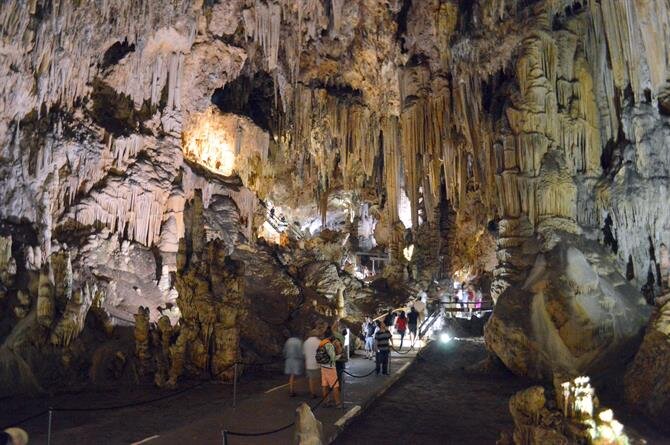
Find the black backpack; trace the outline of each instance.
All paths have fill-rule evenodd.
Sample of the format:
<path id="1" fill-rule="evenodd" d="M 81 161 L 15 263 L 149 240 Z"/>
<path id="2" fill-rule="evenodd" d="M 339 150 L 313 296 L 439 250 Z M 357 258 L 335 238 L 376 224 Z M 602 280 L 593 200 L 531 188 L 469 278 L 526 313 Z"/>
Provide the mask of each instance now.
<path id="1" fill-rule="evenodd" d="M 371 338 L 374 334 L 376 327 L 377 326 L 373 323 L 369 323 L 367 327 L 367 331 L 366 335 Z"/>

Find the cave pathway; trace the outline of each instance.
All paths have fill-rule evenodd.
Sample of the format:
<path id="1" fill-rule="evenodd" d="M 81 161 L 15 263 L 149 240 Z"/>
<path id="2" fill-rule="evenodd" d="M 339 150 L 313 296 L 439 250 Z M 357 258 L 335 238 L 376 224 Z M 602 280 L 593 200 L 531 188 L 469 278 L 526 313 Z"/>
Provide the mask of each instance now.
<path id="1" fill-rule="evenodd" d="M 488 373 L 468 372 L 466 368 L 483 360 L 487 355 L 482 338 L 467 339 L 456 339 L 446 344 L 438 342 L 432 343 L 421 355 L 423 359 L 416 363 L 407 374 L 346 429 L 335 441 L 336 445 L 371 444 L 379 445 L 406 443 L 435 444 L 494 444 L 503 430 L 513 428 L 513 422 L 508 410 L 508 400 L 514 393 L 531 385 L 528 381 L 513 375 L 505 370 L 493 370 Z"/>
<path id="2" fill-rule="evenodd" d="M 298 396 L 289 399 L 280 361 L 262 376 L 244 375 L 238 386 L 236 407 L 231 406 L 232 385 L 210 382 L 180 396 L 150 404 L 109 411 L 55 412 L 53 445 L 69 444 L 88 445 L 100 444 L 121 445 L 133 444 L 168 445 L 179 443 L 200 444 L 221 444 L 223 430 L 246 432 L 269 431 L 290 423 L 295 419 L 296 409 L 303 401 L 313 406 L 316 402 L 308 397 L 306 384 L 302 378 L 297 385 Z M 323 424 L 325 438 L 333 438 L 349 418 L 397 380 L 415 359 L 416 352 L 405 347 L 402 354 L 392 353 L 391 377 L 370 375 L 364 378 L 345 377 L 344 408 L 320 408 L 315 415 Z M 42 398 L 9 401 L 6 406 L 0 405 L 0 424 L 43 410 L 46 403 L 52 406 L 106 406 L 143 400 L 165 394 L 156 388 L 135 388 L 104 392 L 93 391 L 75 394 L 65 394 L 46 400 Z M 284 444 L 293 443 L 294 427 L 273 434 L 259 437 L 229 437 L 228 445 L 257 445 L 267 443 Z M 46 443 L 46 417 L 42 416 L 22 425 L 30 434 L 32 443 Z M 346 369 L 352 374 L 362 376 L 374 369 L 374 363 L 359 356 L 351 357 Z"/>

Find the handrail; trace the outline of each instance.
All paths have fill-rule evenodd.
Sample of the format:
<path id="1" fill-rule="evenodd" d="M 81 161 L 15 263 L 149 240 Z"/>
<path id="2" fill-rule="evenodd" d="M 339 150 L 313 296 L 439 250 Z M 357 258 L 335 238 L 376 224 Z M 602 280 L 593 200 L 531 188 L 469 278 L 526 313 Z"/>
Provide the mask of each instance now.
<path id="1" fill-rule="evenodd" d="M 286 221 L 283 222 L 275 216 L 270 213 L 270 210 L 265 202 L 261 199 L 258 200 L 266 210 L 266 219 L 270 224 L 276 231 L 281 233 L 285 230 L 291 232 L 294 237 L 299 240 L 304 236 L 289 223 Z M 280 230 L 279 226 L 281 225 L 280 223 L 286 224 L 286 229 Z"/>
<path id="2" fill-rule="evenodd" d="M 418 333 L 419 338 L 422 339 L 423 337 L 428 331 L 436 321 L 439 317 L 439 313 L 436 311 L 431 314 L 432 319 L 424 329 L 419 328 Z M 424 323 L 428 321 L 427 317 L 425 321 L 424 319 Z M 423 322 L 422 325 L 423 327 Z"/>
<path id="3" fill-rule="evenodd" d="M 405 306 L 406 307 L 401 307 L 394 309 L 391 310 L 391 312 L 402 311 L 408 312 L 409 311 L 409 307 Z M 388 311 L 377 317 L 372 319 L 373 322 L 384 318 L 388 315 Z"/>

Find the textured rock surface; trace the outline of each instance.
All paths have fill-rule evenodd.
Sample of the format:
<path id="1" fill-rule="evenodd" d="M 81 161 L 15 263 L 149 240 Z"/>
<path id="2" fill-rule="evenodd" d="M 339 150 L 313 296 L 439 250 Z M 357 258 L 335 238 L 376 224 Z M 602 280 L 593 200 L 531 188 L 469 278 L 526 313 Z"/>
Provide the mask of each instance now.
<path id="1" fill-rule="evenodd" d="M 539 252 L 522 288 L 509 287 L 499 296 L 494 316 L 489 322 L 485 331 L 487 343 L 512 371 L 540 379 L 552 379 L 555 374 L 570 376 L 599 373 L 618 364 L 622 365 L 629 359 L 650 312 L 649 307 L 636 290 L 618 273 L 614 262 L 605 249 L 594 242 L 583 241 L 575 235 L 562 232 L 552 232 L 552 238 L 535 247 Z"/>
<path id="2" fill-rule="evenodd" d="M 345 269 L 356 247 L 386 249 L 390 261 L 383 273 L 393 290 L 424 289 L 442 273 L 492 276 L 491 295 L 498 302 L 486 332 L 488 345 L 517 373 L 548 379 L 554 373 L 596 372 L 607 359 L 631 353 L 648 311 L 643 308 L 641 288 L 649 302 L 664 289 L 670 276 L 668 190 L 670 8 L 666 0 L 578 2 L 570 0 L 376 1 L 231 0 L 226 2 L 109 0 L 103 3 L 6 0 L 0 12 L 3 29 L 0 67 L 0 349 L 11 352 L 14 368 L 38 366 L 20 361 L 52 348 L 65 367 L 91 356 L 93 339 L 104 325 L 129 323 L 140 307 L 148 308 L 149 323 L 161 323 L 149 331 L 156 353 L 164 380 L 181 374 L 173 355 L 199 373 L 225 365 L 246 348 L 250 354 L 276 354 L 281 340 L 268 334 L 286 326 L 308 303 L 320 317 L 342 310 L 341 297 L 348 313 L 356 315 L 355 301 L 375 299 Z M 210 262 L 242 261 L 244 310 L 213 310 L 228 305 L 209 289 L 223 283 L 209 265 L 194 265 L 186 252 L 198 252 Z M 281 250 L 255 243 L 268 218 L 268 203 L 289 216 Z M 198 195 L 202 206 L 197 228 L 186 215 L 186 206 Z M 183 316 L 185 330 L 172 332 L 162 313 L 173 323 Z M 325 228 L 339 233 L 329 239 L 310 237 Z M 414 244 L 415 255 L 407 261 L 402 252 Z M 162 341 L 171 336 L 180 340 L 170 346 Z M 19 341 L 37 349 L 13 347 Z M 261 276 L 268 289 L 253 282 Z"/>
<path id="3" fill-rule="evenodd" d="M 615 419 L 612 410 L 600 406 L 592 388 L 584 376 L 564 383 L 556 388 L 556 401 L 547 400 L 545 389 L 538 385 L 516 393 L 509 401 L 509 409 L 516 427 L 512 433 L 504 432 L 497 443 L 501 445 L 512 444 L 518 445 L 561 444 L 565 445 L 579 443 L 598 445 L 599 444 L 641 444 L 647 442 L 623 430 L 624 426 Z"/>
<path id="4" fill-rule="evenodd" d="M 636 406 L 648 415 L 661 428 L 668 431 L 667 419 L 670 414 L 670 377 L 668 373 L 670 350 L 670 303 L 665 303 L 652 318 L 641 346 L 633 362 L 628 369 L 625 380 L 625 394 L 627 401 Z"/>

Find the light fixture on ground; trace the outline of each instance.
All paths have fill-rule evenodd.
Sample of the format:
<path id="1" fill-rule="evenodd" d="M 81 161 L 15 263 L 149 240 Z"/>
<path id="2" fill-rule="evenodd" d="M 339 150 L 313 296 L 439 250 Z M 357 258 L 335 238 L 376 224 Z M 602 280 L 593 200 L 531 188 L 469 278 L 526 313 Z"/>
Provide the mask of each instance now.
<path id="1" fill-rule="evenodd" d="M 441 343 L 449 343 L 452 339 L 452 337 L 446 332 L 441 332 L 439 338 Z"/>

